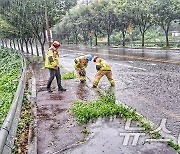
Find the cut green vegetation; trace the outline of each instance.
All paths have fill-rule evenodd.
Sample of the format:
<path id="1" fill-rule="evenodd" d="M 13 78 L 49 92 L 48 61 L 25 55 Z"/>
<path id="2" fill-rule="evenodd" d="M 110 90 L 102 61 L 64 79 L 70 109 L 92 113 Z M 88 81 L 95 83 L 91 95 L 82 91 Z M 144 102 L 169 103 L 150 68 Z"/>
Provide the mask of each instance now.
<path id="1" fill-rule="evenodd" d="M 68 72 L 64 74 L 63 73 L 61 78 L 64 80 L 73 79 L 77 78 L 76 77 L 76 76 L 73 71 L 72 72 Z"/>
<path id="2" fill-rule="evenodd" d="M 169 141 L 167 142 L 169 146 L 178 151 L 178 154 L 180 154 L 180 146 L 177 144 L 173 143 L 173 141 Z"/>
<path id="3" fill-rule="evenodd" d="M 87 129 L 85 126 L 84 129 L 80 132 L 85 134 L 88 135 L 92 133 L 88 130 Z"/>
<path id="4" fill-rule="evenodd" d="M 138 120 L 139 118 L 139 117 L 133 109 L 129 108 L 127 108 L 121 105 L 117 105 L 115 102 L 116 100 L 114 95 L 110 93 L 108 93 L 104 95 L 100 95 L 99 99 L 95 101 L 85 102 L 81 101 L 77 101 L 73 103 L 73 107 L 69 110 L 76 116 L 78 123 L 83 124 L 84 124 L 88 123 L 90 119 L 96 119 L 99 117 L 105 117 L 110 116 L 117 115 L 121 117 L 130 118 L 134 120 Z"/>
<path id="5" fill-rule="evenodd" d="M 142 116 L 138 115 L 134 109 L 123 106 L 125 105 L 120 105 L 116 104 L 116 99 L 113 93 L 107 93 L 103 95 L 100 95 L 99 99 L 94 101 L 86 102 L 81 101 L 77 101 L 73 103 L 73 107 L 70 110 L 71 113 L 77 118 L 77 122 L 80 124 L 87 124 L 90 120 L 94 120 L 98 118 L 99 117 L 104 117 L 118 115 L 116 116 L 128 119 L 131 119 L 139 122 L 139 126 L 145 128 L 146 132 L 150 134 L 153 139 L 161 138 L 159 137 L 161 136 L 159 132 L 155 132 L 151 133 L 152 130 L 153 132 L 153 129 L 150 123 L 144 121 Z M 86 132 L 86 130 L 83 130 L 83 132 Z"/>
<path id="6" fill-rule="evenodd" d="M 21 59 L 17 53 L 13 51 L 4 49 L 1 49 L 0 52 L 0 128 L 8 112 L 12 102 L 19 82 L 20 72 L 22 64 L 21 63 Z"/>

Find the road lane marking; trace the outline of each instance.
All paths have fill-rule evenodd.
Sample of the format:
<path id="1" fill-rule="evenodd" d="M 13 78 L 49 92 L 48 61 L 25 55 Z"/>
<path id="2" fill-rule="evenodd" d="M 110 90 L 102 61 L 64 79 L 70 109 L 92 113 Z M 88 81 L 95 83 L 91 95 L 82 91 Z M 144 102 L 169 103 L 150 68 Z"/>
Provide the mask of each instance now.
<path id="1" fill-rule="evenodd" d="M 146 71 L 147 70 L 142 68 L 136 67 L 129 65 L 122 64 L 114 63 L 115 65 L 126 66 L 124 67 L 129 67 L 142 70 Z"/>
<path id="2" fill-rule="evenodd" d="M 130 63 L 135 63 L 132 61 L 127 61 Z"/>
<path id="3" fill-rule="evenodd" d="M 93 52 L 95 53 L 89 52 L 85 52 L 78 50 L 74 50 L 62 49 L 60 50 L 69 51 L 76 52 L 80 53 L 89 54 L 101 55 L 113 57 L 126 58 L 131 59 L 135 59 L 149 61 L 159 62 L 166 63 L 176 64 L 180 64 L 180 61 L 174 60 L 159 59 L 157 58 L 150 58 L 139 56 L 132 56 L 124 55 L 110 54 L 101 53 Z"/>

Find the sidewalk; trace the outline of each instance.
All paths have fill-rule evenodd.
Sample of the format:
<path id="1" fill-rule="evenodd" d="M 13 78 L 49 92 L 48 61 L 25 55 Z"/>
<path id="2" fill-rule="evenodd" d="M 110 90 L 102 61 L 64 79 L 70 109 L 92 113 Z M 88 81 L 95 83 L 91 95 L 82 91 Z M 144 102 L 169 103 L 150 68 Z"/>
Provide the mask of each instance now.
<path id="1" fill-rule="evenodd" d="M 56 81 L 53 81 L 52 87 L 53 93 L 48 93 L 46 90 L 46 86 L 49 75 L 48 69 L 42 69 L 43 64 L 36 63 L 32 65 L 32 67 L 35 75 L 37 95 L 36 101 L 37 107 L 37 150 L 38 154 L 50 154 L 61 149 L 65 149 L 72 146 L 85 137 L 81 130 L 85 127 L 77 125 L 77 124 L 74 118 L 69 114 L 68 110 L 73 102 L 79 99 L 85 100 L 88 99 L 87 96 L 82 93 L 79 86 L 79 83 L 74 80 L 70 80 L 66 81 L 62 80 L 63 87 L 67 88 L 67 92 L 57 92 L 57 86 Z M 88 87 L 84 87 L 84 92 L 88 92 Z M 61 68 L 61 74 L 65 71 Z"/>

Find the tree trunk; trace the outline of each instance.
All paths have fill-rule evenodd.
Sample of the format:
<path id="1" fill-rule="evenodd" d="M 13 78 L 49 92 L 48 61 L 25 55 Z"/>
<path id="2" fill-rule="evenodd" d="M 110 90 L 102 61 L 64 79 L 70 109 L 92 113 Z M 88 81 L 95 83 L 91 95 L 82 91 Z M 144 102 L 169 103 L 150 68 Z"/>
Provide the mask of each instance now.
<path id="1" fill-rule="evenodd" d="M 24 40 L 22 39 L 20 39 L 20 47 L 22 52 L 24 52 L 23 46 Z"/>
<path id="2" fill-rule="evenodd" d="M 169 30 L 165 31 L 166 39 L 166 47 L 169 47 L 169 39 L 168 35 L 168 31 Z"/>
<path id="3" fill-rule="evenodd" d="M 76 46 L 78 43 L 78 33 L 77 35 L 76 33 L 75 38 Z"/>
<path id="4" fill-rule="evenodd" d="M 94 33 L 95 37 L 95 46 L 99 45 L 97 43 L 97 35 L 98 34 Z"/>
<path id="5" fill-rule="evenodd" d="M 20 52 L 20 43 L 19 39 L 15 40 L 17 41 L 18 49 Z"/>
<path id="6" fill-rule="evenodd" d="M 69 37 L 67 38 L 68 40 L 68 46 L 69 44 Z"/>
<path id="7" fill-rule="evenodd" d="M 28 40 L 25 40 L 26 50 L 26 51 L 29 55 L 28 43 Z"/>
<path id="8" fill-rule="evenodd" d="M 142 33 L 142 47 L 144 47 L 144 40 L 145 36 L 144 38 L 145 33 L 143 31 Z"/>
<path id="9" fill-rule="evenodd" d="M 110 46 L 110 33 L 108 31 L 108 46 Z"/>
<path id="10" fill-rule="evenodd" d="M 45 31 L 46 30 L 44 30 L 41 36 L 37 36 L 37 38 L 41 46 L 41 48 L 43 60 L 45 60 L 45 55 L 44 46 L 46 38 Z M 43 38 L 43 42 L 42 40 Z"/>
<path id="11" fill-rule="evenodd" d="M 4 41 L 1 37 L 2 47 L 4 47 Z"/>
<path id="12" fill-rule="evenodd" d="M 9 43 L 11 50 L 12 48 L 12 40 L 10 38 Z"/>
<path id="13" fill-rule="evenodd" d="M 33 44 L 32 46 L 33 42 L 32 37 L 29 41 L 29 42 L 31 49 L 31 55 L 33 55 Z"/>
<path id="14" fill-rule="evenodd" d="M 170 23 L 166 24 L 168 25 L 162 25 L 162 27 L 165 33 L 166 41 L 166 47 L 169 47 L 169 39 L 168 35 Z"/>
<path id="15" fill-rule="evenodd" d="M 45 60 L 45 55 L 44 44 L 43 43 L 39 43 L 41 44 L 41 48 L 42 52 L 43 60 Z"/>
<path id="16" fill-rule="evenodd" d="M 6 49 L 8 47 L 7 43 L 7 39 L 5 39 L 5 43 Z"/>
<path id="17" fill-rule="evenodd" d="M 16 50 L 15 38 L 14 40 L 13 38 L 13 42 L 14 50 Z"/>
<path id="18" fill-rule="evenodd" d="M 125 47 L 125 33 L 126 32 L 122 31 L 123 39 L 123 47 Z"/>
<path id="19" fill-rule="evenodd" d="M 35 41 L 36 47 L 36 51 L 38 57 L 39 55 L 38 44 L 37 39 L 36 37 Z"/>

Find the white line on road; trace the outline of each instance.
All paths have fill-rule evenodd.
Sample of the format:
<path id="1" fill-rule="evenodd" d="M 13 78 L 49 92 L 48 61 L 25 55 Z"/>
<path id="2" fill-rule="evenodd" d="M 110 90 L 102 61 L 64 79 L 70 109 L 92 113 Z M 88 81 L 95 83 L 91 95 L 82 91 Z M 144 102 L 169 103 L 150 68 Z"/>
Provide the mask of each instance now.
<path id="1" fill-rule="evenodd" d="M 157 64 L 152 63 L 151 65 L 155 66 Z"/>
<path id="2" fill-rule="evenodd" d="M 130 65 L 121 64 L 115 63 L 117 65 L 128 67 L 129 67 L 142 70 L 146 71 L 146 69 L 141 68 L 132 66 Z"/>
<path id="3" fill-rule="evenodd" d="M 130 63 L 135 63 L 132 61 L 127 61 Z"/>

